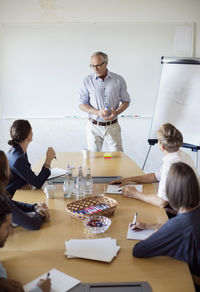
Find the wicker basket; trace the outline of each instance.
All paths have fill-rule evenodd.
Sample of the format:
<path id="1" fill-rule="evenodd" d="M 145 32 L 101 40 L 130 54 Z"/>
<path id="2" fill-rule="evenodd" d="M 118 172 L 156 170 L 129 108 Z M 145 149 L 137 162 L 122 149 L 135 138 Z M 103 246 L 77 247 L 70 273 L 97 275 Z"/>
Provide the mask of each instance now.
<path id="1" fill-rule="evenodd" d="M 90 197 L 87 197 L 83 199 L 75 201 L 72 202 L 67 205 L 66 208 L 67 211 L 72 217 L 82 221 L 83 220 L 87 217 L 93 215 L 99 215 L 109 217 L 113 214 L 117 205 L 117 201 L 111 198 L 104 196 L 94 196 Z M 78 213 L 78 211 L 83 210 L 91 206 L 95 206 L 100 204 L 105 204 L 109 206 L 109 208 L 108 208 L 92 214 L 84 214 Z"/>

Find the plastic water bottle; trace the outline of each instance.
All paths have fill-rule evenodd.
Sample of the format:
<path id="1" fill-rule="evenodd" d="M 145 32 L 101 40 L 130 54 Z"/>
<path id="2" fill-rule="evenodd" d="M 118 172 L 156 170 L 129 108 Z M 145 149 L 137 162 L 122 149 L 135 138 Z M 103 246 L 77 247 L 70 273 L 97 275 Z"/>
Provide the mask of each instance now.
<path id="1" fill-rule="evenodd" d="M 69 198 L 73 195 L 74 187 L 74 180 L 72 174 L 72 169 L 68 168 L 67 173 L 65 180 L 63 184 L 64 198 Z"/>
<path id="2" fill-rule="evenodd" d="M 82 168 L 80 165 L 79 169 L 78 174 L 76 181 L 76 197 L 79 198 L 83 197 L 85 196 L 84 187 L 84 180 L 83 175 Z"/>
<path id="3" fill-rule="evenodd" d="M 107 102 L 105 102 L 105 109 L 108 110 L 109 110 L 109 106 Z"/>
<path id="4" fill-rule="evenodd" d="M 92 193 L 93 187 L 93 181 L 91 173 L 91 169 L 89 167 L 87 170 L 87 174 L 85 178 L 85 193 L 89 195 L 93 194 Z"/>

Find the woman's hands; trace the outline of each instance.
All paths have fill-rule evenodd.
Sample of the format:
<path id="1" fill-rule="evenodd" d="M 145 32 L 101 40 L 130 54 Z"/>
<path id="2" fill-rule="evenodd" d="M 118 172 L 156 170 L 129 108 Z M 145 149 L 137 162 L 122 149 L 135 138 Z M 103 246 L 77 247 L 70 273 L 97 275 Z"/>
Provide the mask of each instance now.
<path id="1" fill-rule="evenodd" d="M 43 217 L 45 221 L 48 221 L 50 218 L 50 213 L 46 204 L 44 203 L 39 202 L 39 204 L 38 202 L 35 208 L 35 211 Z"/>
<path id="2" fill-rule="evenodd" d="M 46 154 L 46 159 L 44 164 L 45 166 L 50 168 L 51 163 L 52 161 L 56 156 L 56 154 L 53 148 L 54 147 L 48 147 Z"/>

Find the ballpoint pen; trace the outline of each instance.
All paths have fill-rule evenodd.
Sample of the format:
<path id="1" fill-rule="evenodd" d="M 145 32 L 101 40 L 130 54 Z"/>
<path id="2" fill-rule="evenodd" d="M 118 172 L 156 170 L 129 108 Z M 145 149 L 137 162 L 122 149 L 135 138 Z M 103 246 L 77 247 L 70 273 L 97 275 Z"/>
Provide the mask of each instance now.
<path id="1" fill-rule="evenodd" d="M 135 225 L 136 223 L 137 218 L 138 214 L 136 211 L 132 224 L 131 222 L 131 226 Z"/>

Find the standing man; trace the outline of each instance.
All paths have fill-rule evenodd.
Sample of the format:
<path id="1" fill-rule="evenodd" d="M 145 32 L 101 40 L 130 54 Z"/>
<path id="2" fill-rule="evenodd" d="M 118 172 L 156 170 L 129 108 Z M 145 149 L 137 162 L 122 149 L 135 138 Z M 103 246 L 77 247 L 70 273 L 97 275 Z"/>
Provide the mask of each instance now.
<path id="1" fill-rule="evenodd" d="M 89 114 L 89 120 L 87 126 L 87 136 L 88 148 L 92 151 L 102 151 L 102 147 L 104 140 L 110 151 L 123 151 L 121 135 L 121 129 L 117 117 L 120 114 L 129 106 L 130 100 L 125 80 L 120 76 L 107 70 L 108 56 L 102 52 L 95 52 L 91 57 L 91 62 L 90 66 L 94 73 L 88 76 L 83 80 L 80 91 L 80 101 L 79 108 Z"/>

